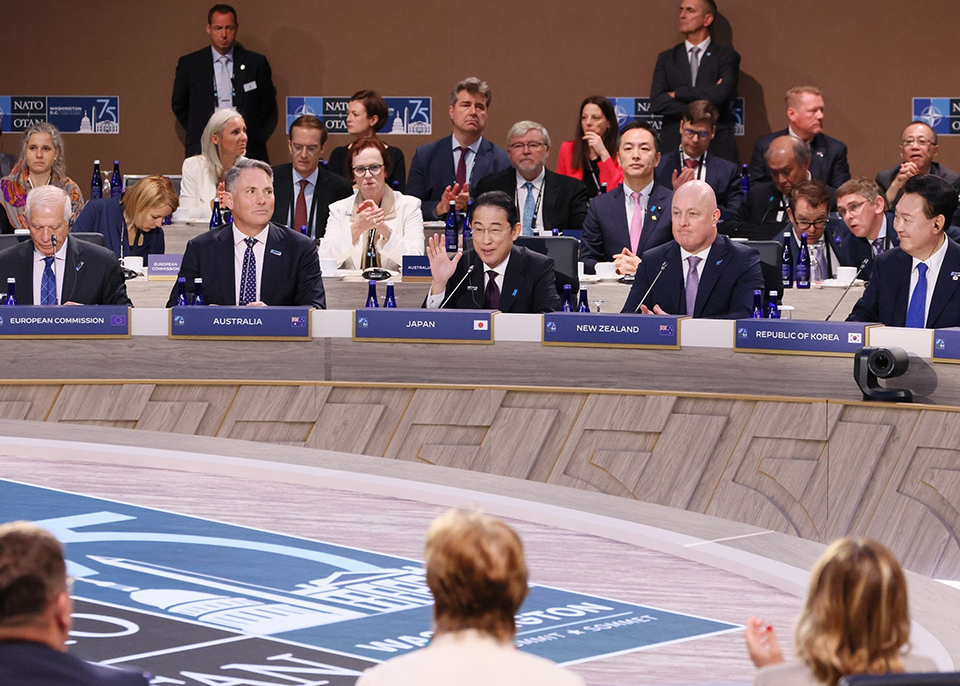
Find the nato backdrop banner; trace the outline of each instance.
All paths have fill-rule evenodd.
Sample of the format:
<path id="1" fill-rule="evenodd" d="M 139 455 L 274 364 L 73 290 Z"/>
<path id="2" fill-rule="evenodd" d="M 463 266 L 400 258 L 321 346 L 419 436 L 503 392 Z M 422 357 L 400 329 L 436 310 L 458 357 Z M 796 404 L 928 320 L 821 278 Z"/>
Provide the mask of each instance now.
<path id="1" fill-rule="evenodd" d="M 3 132 L 21 132 L 37 123 L 47 122 L 53 124 L 63 133 L 96 134 L 119 134 L 119 96 L 0 96 L 0 117 Z"/>

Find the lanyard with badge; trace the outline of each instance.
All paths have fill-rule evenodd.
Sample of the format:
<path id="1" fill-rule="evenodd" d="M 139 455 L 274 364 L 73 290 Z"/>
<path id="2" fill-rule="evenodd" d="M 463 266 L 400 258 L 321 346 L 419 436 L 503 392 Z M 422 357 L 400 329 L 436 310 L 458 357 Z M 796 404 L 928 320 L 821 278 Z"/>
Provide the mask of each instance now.
<path id="1" fill-rule="evenodd" d="M 531 222 L 531 231 L 537 231 L 537 222 L 541 205 L 543 189 L 546 180 L 545 176 L 543 181 L 540 185 L 536 199 Z M 522 223 L 522 211 L 519 204 L 519 194 L 515 194 L 515 204 Z"/>

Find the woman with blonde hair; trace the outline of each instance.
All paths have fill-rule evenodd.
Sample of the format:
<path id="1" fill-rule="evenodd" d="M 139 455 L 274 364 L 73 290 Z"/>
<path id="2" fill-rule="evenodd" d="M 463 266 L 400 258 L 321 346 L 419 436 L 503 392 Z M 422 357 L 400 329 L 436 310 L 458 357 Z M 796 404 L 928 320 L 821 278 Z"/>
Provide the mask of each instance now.
<path id="1" fill-rule="evenodd" d="M 751 659 L 760 669 L 753 680 L 755 685 L 801 686 L 836 685 L 842 677 L 855 674 L 882 674 L 890 672 L 936 672 L 936 665 L 929 659 L 908 654 L 910 626 L 906 579 L 895 557 L 886 547 L 874 540 L 862 538 L 842 538 L 828 547 L 813 569 L 806 601 L 797 625 L 795 637 L 797 662 L 785 663 L 774 630 L 759 618 L 751 617 L 747 625 L 746 640 Z"/>
<path id="2" fill-rule="evenodd" d="M 226 171 L 235 165 L 237 161 L 244 158 L 248 141 L 247 128 L 242 115 L 235 108 L 226 108 L 213 112 L 204 129 L 201 142 L 201 154 L 185 159 L 182 166 L 182 178 L 180 192 L 180 208 L 189 212 L 188 219 L 210 219 L 214 198 L 219 198 L 223 192 L 222 182 Z"/>

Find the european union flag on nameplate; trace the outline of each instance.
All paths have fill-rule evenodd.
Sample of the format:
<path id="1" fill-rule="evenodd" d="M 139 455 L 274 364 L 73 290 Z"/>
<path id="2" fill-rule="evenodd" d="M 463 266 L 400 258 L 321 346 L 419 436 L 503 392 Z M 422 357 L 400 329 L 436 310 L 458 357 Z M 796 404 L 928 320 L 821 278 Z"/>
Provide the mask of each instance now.
<path id="1" fill-rule="evenodd" d="M 126 319 L 127 319 L 125 315 L 111 315 L 111 326 L 126 326 Z"/>

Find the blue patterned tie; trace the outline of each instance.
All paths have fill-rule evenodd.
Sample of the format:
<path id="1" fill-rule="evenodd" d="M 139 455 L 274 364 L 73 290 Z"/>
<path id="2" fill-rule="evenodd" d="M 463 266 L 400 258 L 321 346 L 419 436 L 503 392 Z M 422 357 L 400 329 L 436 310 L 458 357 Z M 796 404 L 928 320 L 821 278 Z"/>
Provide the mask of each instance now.
<path id="1" fill-rule="evenodd" d="M 256 301 L 256 258 L 254 252 L 254 248 L 258 239 L 251 237 L 244 239 L 247 246 L 244 254 L 240 286 L 240 298 L 239 305 L 243 306 Z"/>
<path id="2" fill-rule="evenodd" d="M 56 275 L 54 270 L 55 256 L 44 257 L 45 265 L 42 275 L 41 284 L 41 296 L 40 305 L 57 305 L 57 294 Z"/>
<path id="3" fill-rule="evenodd" d="M 522 235 L 533 235 L 532 225 L 536 202 L 533 193 L 533 186 L 532 182 L 527 182 L 522 186 L 526 191 L 526 197 L 523 210 L 522 225 Z"/>
<path id="4" fill-rule="evenodd" d="M 928 268 L 926 264 L 922 263 L 917 265 L 918 277 L 916 285 L 911 296 L 906 317 L 905 327 L 924 328 L 927 290 L 927 284 L 926 273 Z"/>

